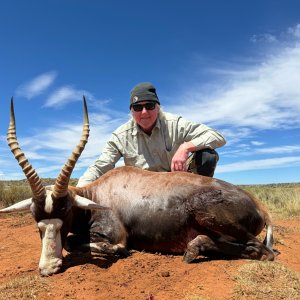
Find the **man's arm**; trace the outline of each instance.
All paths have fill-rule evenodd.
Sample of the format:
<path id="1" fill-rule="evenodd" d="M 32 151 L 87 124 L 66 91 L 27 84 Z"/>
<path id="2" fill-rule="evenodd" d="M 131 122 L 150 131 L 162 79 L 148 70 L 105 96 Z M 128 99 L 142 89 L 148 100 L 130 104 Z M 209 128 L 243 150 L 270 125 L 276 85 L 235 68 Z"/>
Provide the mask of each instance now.
<path id="1" fill-rule="evenodd" d="M 174 155 L 172 159 L 171 166 L 171 171 L 186 171 L 187 167 L 186 162 L 189 156 L 189 153 L 204 149 L 214 149 L 225 145 L 226 141 L 222 134 L 215 130 L 203 124 L 197 124 L 186 120 L 181 117 L 178 121 L 178 132 L 180 132 L 182 136 L 181 137 L 184 141 L 180 146 Z"/>
<path id="2" fill-rule="evenodd" d="M 122 155 L 119 150 L 118 144 L 119 142 L 117 138 L 113 135 L 111 139 L 107 142 L 102 152 L 102 153 L 96 161 L 91 165 L 88 168 L 83 175 L 79 179 L 77 186 L 80 187 L 87 185 L 89 183 L 94 181 L 105 173 L 114 168 L 116 164 Z"/>
<path id="3" fill-rule="evenodd" d="M 186 162 L 188 158 L 190 152 L 193 152 L 197 150 L 197 149 L 193 143 L 191 142 L 186 142 L 180 145 L 180 146 L 174 155 L 172 159 L 171 166 L 171 171 L 187 171 L 187 167 Z"/>

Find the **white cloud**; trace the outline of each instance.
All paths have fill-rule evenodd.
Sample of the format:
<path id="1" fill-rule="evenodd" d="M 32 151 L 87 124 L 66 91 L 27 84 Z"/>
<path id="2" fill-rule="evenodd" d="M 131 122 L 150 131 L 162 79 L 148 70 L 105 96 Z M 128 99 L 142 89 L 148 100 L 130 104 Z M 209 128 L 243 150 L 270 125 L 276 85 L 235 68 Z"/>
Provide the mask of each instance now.
<path id="1" fill-rule="evenodd" d="M 83 126 L 81 117 L 79 115 L 78 119 L 70 121 L 66 120 L 53 123 L 45 128 L 37 128 L 32 131 L 31 135 L 23 136 L 18 136 L 18 141 L 21 148 L 30 162 L 36 170 L 40 176 L 49 177 L 55 177 L 59 172 L 79 141 L 81 136 Z M 103 148 L 105 142 L 110 138 L 111 134 L 114 130 L 128 119 L 128 113 L 105 109 L 105 101 L 101 101 L 96 99 L 87 92 L 64 87 L 66 88 L 60 89 L 62 93 L 57 93 L 59 101 L 52 101 L 48 103 L 54 106 L 62 105 L 75 99 L 82 101 L 83 92 L 88 98 L 90 107 L 94 111 L 89 113 L 90 127 L 90 138 L 76 166 L 74 171 L 76 171 L 81 175 L 86 168 L 99 156 Z M 0 150 L 3 143 L 3 151 L 1 151 L 1 172 L 5 178 L 23 178 L 24 176 L 22 171 L 13 157 L 9 150 L 5 136 L 0 136 Z"/>
<path id="2" fill-rule="evenodd" d="M 264 142 L 256 141 L 251 141 L 250 143 L 255 146 L 261 146 L 265 144 Z"/>
<path id="3" fill-rule="evenodd" d="M 58 89 L 48 97 L 44 106 L 47 107 L 59 107 L 71 102 L 77 101 L 81 101 L 83 96 L 84 95 L 90 98 L 94 97 L 88 92 L 84 90 L 77 90 L 75 89 L 71 86 L 64 86 Z"/>
<path id="4" fill-rule="evenodd" d="M 39 133 L 30 136 L 18 138 L 19 143 L 22 150 L 39 175 L 44 177 L 51 176 L 55 177 L 60 171 L 63 166 L 80 140 L 83 126 L 81 122 L 72 122 L 67 123 L 60 123 L 43 130 L 39 130 Z M 120 117 L 116 118 L 112 115 L 105 115 L 96 113 L 90 114 L 90 136 L 87 144 L 75 168 L 80 174 L 100 155 L 104 145 L 110 137 L 114 130 L 128 119 L 127 114 L 114 113 Z M 13 173 L 18 174 L 15 170 L 20 169 L 20 176 L 22 176 L 22 172 L 17 163 L 10 154 L 10 158 L 5 166 L 5 175 L 11 177 Z"/>
<path id="5" fill-rule="evenodd" d="M 2 173 L 1 178 L 1 180 L 21 180 L 26 178 L 24 174 L 21 172 L 4 172 L 6 173 Z"/>
<path id="6" fill-rule="evenodd" d="M 288 29 L 288 33 L 296 37 L 296 38 L 300 38 L 300 24 L 297 24 L 297 25 L 293 27 L 289 27 Z"/>
<path id="7" fill-rule="evenodd" d="M 30 99 L 44 92 L 54 81 L 57 75 L 56 71 L 52 71 L 40 75 L 18 87 L 16 91 L 17 95 L 26 97 L 26 98 Z"/>
<path id="8" fill-rule="evenodd" d="M 245 138 L 248 138 L 252 136 L 254 131 L 249 128 L 243 127 L 239 127 L 241 128 L 236 128 L 228 129 L 230 128 L 222 129 L 222 133 L 224 136 L 227 142 L 226 146 L 230 146 L 239 142 Z"/>
<path id="9" fill-rule="evenodd" d="M 242 161 L 239 162 L 222 165 L 218 165 L 217 169 L 217 173 L 229 173 L 234 172 L 251 170 L 266 169 L 280 168 L 289 167 L 293 166 L 291 167 L 299 166 L 300 164 L 300 156 L 293 156 L 289 157 L 284 157 L 265 159 L 260 160 Z"/>
<path id="10" fill-rule="evenodd" d="M 282 145 L 275 147 L 260 147 L 266 143 L 251 141 L 249 144 L 243 143 L 236 144 L 235 147 L 228 147 L 222 148 L 218 150 L 219 154 L 223 157 L 229 158 L 236 157 L 234 158 L 240 157 L 238 158 L 245 157 L 249 157 L 253 156 L 262 155 L 270 156 L 278 154 L 285 155 L 291 154 L 295 154 L 300 152 L 300 146 L 298 145 Z"/>
<path id="11" fill-rule="evenodd" d="M 199 87 L 194 88 L 188 87 L 188 92 L 183 93 L 183 95 L 173 97 L 175 104 L 168 109 L 185 116 L 197 122 L 206 123 L 215 126 L 230 126 L 232 131 L 237 127 L 249 128 L 254 130 L 296 127 L 300 127 L 300 83 L 300 44 L 296 42 L 295 46 L 276 49 L 276 55 L 269 55 L 259 64 L 249 66 L 237 71 L 229 70 L 227 76 L 225 69 L 223 80 L 215 83 L 215 88 L 205 92 Z M 201 86 L 200 82 L 197 86 Z"/>
<path id="12" fill-rule="evenodd" d="M 300 146 L 298 145 L 292 145 L 294 146 L 286 145 L 287 146 L 282 145 L 282 146 L 275 147 L 265 148 L 256 149 L 255 151 L 256 153 L 267 154 L 274 154 L 279 153 L 284 154 L 291 153 L 300 152 Z"/>
<path id="13" fill-rule="evenodd" d="M 277 37 L 274 35 L 267 33 L 265 34 L 253 35 L 250 39 L 250 41 L 254 43 L 261 42 L 273 43 L 277 41 Z"/>
<path id="14" fill-rule="evenodd" d="M 3 168 L 5 160 L 4 160 L 0 158 L 0 168 Z M 4 175 L 3 171 L 0 169 L 0 177 L 3 177 Z"/>

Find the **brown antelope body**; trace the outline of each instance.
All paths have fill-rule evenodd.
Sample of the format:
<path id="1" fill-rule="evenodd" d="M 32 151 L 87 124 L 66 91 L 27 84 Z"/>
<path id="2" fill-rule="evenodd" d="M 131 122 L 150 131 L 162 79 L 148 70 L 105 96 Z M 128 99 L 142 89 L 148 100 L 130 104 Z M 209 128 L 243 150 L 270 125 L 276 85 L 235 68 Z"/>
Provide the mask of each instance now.
<path id="1" fill-rule="evenodd" d="M 3 213 L 30 209 L 39 229 L 42 242 L 42 250 L 39 266 L 41 274 L 46 276 L 59 272 L 62 265 L 62 248 L 65 247 L 68 251 L 79 250 L 87 250 L 100 253 L 128 255 L 128 249 L 155 251 L 166 253 L 183 254 L 184 262 L 192 262 L 199 254 L 206 255 L 221 253 L 232 257 L 265 260 L 274 260 L 272 248 L 273 234 L 269 214 L 261 204 L 249 194 L 232 184 L 216 179 L 184 172 L 159 173 L 147 171 L 132 167 L 121 167 L 106 173 L 93 183 L 81 188 L 68 186 L 72 171 L 87 141 L 89 132 L 86 106 L 84 98 L 85 115 L 83 132 L 81 140 L 59 175 L 54 186 L 45 188 L 38 176 L 20 149 L 16 137 L 13 104 L 11 110 L 11 119 L 8 135 L 8 141 L 11 149 L 23 170 L 31 186 L 33 197 L 22 201 L 0 211 Z M 266 240 L 262 243 L 256 237 L 266 227 Z"/>

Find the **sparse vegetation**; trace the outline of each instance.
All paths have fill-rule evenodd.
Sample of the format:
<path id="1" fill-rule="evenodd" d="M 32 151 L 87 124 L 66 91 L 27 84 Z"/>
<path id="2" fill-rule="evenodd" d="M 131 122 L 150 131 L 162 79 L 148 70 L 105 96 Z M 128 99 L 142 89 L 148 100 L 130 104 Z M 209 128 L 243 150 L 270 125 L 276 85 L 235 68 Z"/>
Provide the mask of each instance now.
<path id="1" fill-rule="evenodd" d="M 12 280 L 7 283 L 0 285 L 0 300 L 15 299 L 21 300 L 30 299 L 37 299 L 37 295 L 42 292 L 46 292 L 50 290 L 50 289 L 45 279 L 37 275 L 33 276 L 29 276 L 19 277 Z"/>
<path id="2" fill-rule="evenodd" d="M 234 279 L 236 283 L 233 299 L 296 299 L 300 299 L 300 278 L 297 273 L 276 262 L 253 262 L 239 267 L 238 274 Z"/>
<path id="3" fill-rule="evenodd" d="M 5 207 L 13 204 L 21 200 L 23 200 L 31 197 L 32 193 L 29 185 L 27 181 L 28 180 L 14 180 L 10 181 L 0 181 L 0 207 Z M 44 185 L 51 185 L 55 183 L 55 179 L 47 178 L 46 179 L 42 179 Z M 71 179 L 69 184 L 75 186 L 77 182 L 77 179 Z"/>
<path id="4" fill-rule="evenodd" d="M 31 190 L 28 184 L 24 181 L 0 181 L 0 205 L 4 207 L 11 205 L 18 201 L 31 197 Z"/>
<path id="5" fill-rule="evenodd" d="M 264 203 L 270 211 L 273 216 L 279 218 L 300 218 L 300 184 L 279 184 L 277 185 L 262 185 L 242 186 L 242 188 L 250 192 Z"/>

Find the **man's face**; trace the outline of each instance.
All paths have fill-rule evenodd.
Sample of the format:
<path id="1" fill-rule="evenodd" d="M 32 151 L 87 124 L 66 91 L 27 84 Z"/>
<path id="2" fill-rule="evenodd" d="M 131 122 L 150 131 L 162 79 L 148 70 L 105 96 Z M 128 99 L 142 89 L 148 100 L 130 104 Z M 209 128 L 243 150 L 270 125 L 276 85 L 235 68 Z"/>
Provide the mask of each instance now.
<path id="1" fill-rule="evenodd" d="M 147 133 L 151 133 L 152 130 L 154 126 L 158 115 L 159 109 L 158 105 L 154 102 L 148 101 L 143 101 L 133 105 L 131 109 L 132 115 L 137 124 Z M 138 109 L 141 111 L 136 111 Z M 137 108 L 136 110 L 134 109 Z"/>

